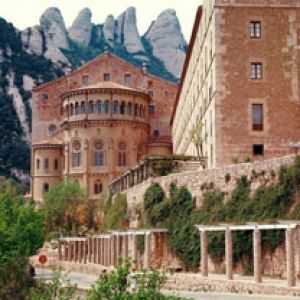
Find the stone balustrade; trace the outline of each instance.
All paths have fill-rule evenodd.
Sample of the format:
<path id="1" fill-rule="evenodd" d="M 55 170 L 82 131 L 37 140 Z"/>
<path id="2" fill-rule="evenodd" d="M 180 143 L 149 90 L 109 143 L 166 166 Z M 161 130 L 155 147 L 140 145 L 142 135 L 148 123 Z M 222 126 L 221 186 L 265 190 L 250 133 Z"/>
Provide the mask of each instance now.
<path id="1" fill-rule="evenodd" d="M 162 257 L 158 257 L 158 247 L 161 247 L 162 241 L 167 242 L 167 229 L 128 229 L 127 231 L 113 230 L 107 234 L 103 234 L 85 237 L 68 237 L 60 238 L 58 250 L 59 260 L 83 264 L 88 264 L 88 263 L 101 265 L 108 268 L 116 266 L 118 262 L 118 257 L 130 258 L 137 269 L 146 268 L 146 269 L 162 267 L 157 261 L 162 261 Z M 143 236 L 144 240 L 144 251 L 142 256 L 138 250 L 138 236 Z"/>

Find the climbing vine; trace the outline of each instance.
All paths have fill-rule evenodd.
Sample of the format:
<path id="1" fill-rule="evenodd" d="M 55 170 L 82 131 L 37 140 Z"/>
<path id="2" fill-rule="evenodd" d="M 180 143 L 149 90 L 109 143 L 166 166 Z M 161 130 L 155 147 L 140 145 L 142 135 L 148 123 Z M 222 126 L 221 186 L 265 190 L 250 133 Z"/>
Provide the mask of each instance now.
<path id="1" fill-rule="evenodd" d="M 278 176 L 278 180 L 268 185 L 264 182 L 251 196 L 249 180 L 243 176 L 237 182 L 237 186 L 228 198 L 224 201 L 224 193 L 216 188 L 211 184 L 205 184 L 205 189 L 203 195 L 203 204 L 200 209 L 196 209 L 191 193 L 184 187 L 178 187 L 174 184 L 170 184 L 169 197 L 165 196 L 163 189 L 156 183 L 152 184 L 145 193 L 144 204 L 146 218 L 150 226 L 164 226 L 169 229 L 170 237 L 170 245 L 172 249 L 181 259 L 187 269 L 194 269 L 198 267 L 200 257 L 200 242 L 199 233 L 194 224 L 212 224 L 222 222 L 234 223 L 245 222 L 269 222 L 291 218 L 296 219 L 300 218 L 300 200 L 299 196 L 300 186 L 300 158 L 296 157 L 294 165 L 281 167 Z M 252 232 L 233 232 L 234 245 L 234 262 L 243 264 L 246 273 L 251 273 L 252 249 Z M 224 255 L 224 233 L 209 233 L 208 242 L 208 248 L 210 256 L 215 262 L 222 262 Z M 264 251 L 273 251 L 284 241 L 284 235 L 282 231 L 267 231 L 262 233 L 262 246 Z"/>

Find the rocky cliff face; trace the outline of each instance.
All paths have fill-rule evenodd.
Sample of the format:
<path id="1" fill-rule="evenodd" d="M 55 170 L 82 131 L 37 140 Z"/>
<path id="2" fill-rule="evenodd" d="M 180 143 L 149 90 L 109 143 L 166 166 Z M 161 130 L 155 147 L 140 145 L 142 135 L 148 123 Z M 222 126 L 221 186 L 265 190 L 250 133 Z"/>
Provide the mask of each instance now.
<path id="1" fill-rule="evenodd" d="M 112 14 L 108 16 L 103 24 L 92 24 L 91 20 L 92 14 L 88 7 L 80 11 L 69 30 L 66 29 L 63 18 L 60 12 L 57 8 L 48 8 L 43 14 L 40 19 L 40 25 L 22 31 L 21 36 L 24 46 L 27 52 L 42 55 L 47 58 L 56 63 L 61 63 L 63 66 L 70 63 L 76 67 L 102 52 L 106 45 L 110 47 L 110 50 L 137 65 L 142 65 L 143 61 L 150 65 L 149 70 L 154 72 L 154 75 L 161 76 L 167 79 L 175 80 L 179 78 L 185 56 L 187 45 L 181 31 L 180 25 L 174 10 L 167 10 L 161 13 L 155 21 L 153 22 L 145 35 L 141 36 L 137 28 L 136 15 L 136 11 L 134 7 L 130 7 L 115 19 Z"/>
<path id="2" fill-rule="evenodd" d="M 163 61 L 168 71 L 178 78 L 179 78 L 181 73 L 182 67 L 184 62 L 187 49 L 187 44 L 182 33 L 179 21 L 174 10 L 169 9 L 164 11 L 158 16 L 157 20 L 154 21 L 145 35 L 151 44 L 153 49 L 153 55 Z"/>
<path id="3" fill-rule="evenodd" d="M 91 20 L 92 14 L 89 8 L 84 8 L 84 9 L 80 11 L 77 17 L 74 21 L 72 25 L 69 30 L 69 37 L 73 40 L 77 42 L 86 46 L 88 46 L 91 40 L 92 24 Z"/>

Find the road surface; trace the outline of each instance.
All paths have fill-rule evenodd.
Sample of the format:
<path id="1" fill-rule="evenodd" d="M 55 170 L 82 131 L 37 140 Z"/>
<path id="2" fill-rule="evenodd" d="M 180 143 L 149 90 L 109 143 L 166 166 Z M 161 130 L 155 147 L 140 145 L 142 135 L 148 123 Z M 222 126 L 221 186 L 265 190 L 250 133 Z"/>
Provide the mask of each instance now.
<path id="1" fill-rule="evenodd" d="M 218 293 L 212 293 L 181 291 L 163 291 L 164 294 L 172 295 L 176 295 L 192 299 L 201 300 L 295 300 L 300 299 L 300 297 L 271 296 L 269 295 L 246 295 L 240 294 Z M 93 283 L 97 280 L 96 276 L 85 274 L 73 272 L 69 272 L 67 277 L 72 284 L 77 284 L 78 287 L 82 289 L 89 289 Z M 36 269 L 37 278 L 47 278 L 45 279 L 51 278 L 52 271 L 49 269 Z"/>

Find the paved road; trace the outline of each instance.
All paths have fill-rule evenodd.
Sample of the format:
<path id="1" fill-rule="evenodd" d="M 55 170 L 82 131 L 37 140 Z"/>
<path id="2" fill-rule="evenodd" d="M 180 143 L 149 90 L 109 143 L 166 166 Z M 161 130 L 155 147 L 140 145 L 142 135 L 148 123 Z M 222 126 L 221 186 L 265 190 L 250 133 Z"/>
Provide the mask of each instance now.
<path id="1" fill-rule="evenodd" d="M 286 297 L 282 296 L 256 295 L 227 294 L 215 293 L 191 292 L 186 291 L 178 292 L 166 291 L 162 292 L 169 295 L 176 295 L 193 299 L 202 300 L 293 300 L 300 299 L 300 297 Z M 77 284 L 79 288 L 86 289 L 90 288 L 92 284 L 96 281 L 97 277 L 95 276 L 79 273 L 74 272 L 70 272 L 67 277 L 73 284 Z M 37 277 L 40 278 L 51 278 L 52 271 L 48 269 L 36 269 Z"/>

